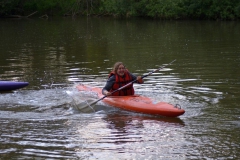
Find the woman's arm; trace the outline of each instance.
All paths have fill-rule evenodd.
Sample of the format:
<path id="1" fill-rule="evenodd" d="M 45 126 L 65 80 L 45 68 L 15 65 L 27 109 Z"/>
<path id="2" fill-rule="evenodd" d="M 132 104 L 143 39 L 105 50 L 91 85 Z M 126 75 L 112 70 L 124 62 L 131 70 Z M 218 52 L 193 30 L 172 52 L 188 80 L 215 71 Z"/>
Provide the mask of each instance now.
<path id="1" fill-rule="evenodd" d="M 108 94 L 112 87 L 115 82 L 115 77 L 113 74 L 107 81 L 103 89 L 102 90 L 102 94 L 104 95 L 108 95 L 108 96 L 111 94 Z"/>

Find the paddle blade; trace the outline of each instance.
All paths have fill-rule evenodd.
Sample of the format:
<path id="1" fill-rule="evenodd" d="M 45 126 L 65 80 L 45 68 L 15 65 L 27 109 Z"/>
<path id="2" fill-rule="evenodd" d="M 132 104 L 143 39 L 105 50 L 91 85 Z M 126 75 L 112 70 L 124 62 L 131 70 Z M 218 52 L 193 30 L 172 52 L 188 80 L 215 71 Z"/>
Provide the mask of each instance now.
<path id="1" fill-rule="evenodd" d="M 94 108 L 93 104 L 96 104 L 94 102 L 96 101 L 93 100 L 89 100 L 85 101 L 81 103 L 75 105 L 75 108 L 79 111 L 83 113 L 90 113 L 95 112 L 95 108 Z"/>
<path id="2" fill-rule="evenodd" d="M 73 101 L 72 102 L 74 108 L 79 111 L 83 113 L 90 113 L 95 112 L 95 110 L 91 105 L 96 103 L 95 100 L 87 100 L 83 102 L 80 102 L 79 99 L 78 95 L 76 96 L 73 92 L 69 91 L 66 91 L 67 94 L 71 97 Z"/>

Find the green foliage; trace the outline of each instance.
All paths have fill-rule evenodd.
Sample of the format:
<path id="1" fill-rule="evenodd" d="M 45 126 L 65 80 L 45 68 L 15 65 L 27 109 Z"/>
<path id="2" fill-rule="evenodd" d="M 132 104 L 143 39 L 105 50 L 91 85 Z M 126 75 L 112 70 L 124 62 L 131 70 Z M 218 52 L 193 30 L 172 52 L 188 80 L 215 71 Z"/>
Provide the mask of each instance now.
<path id="1" fill-rule="evenodd" d="M 10 14 L 16 14 L 14 13 L 19 12 L 19 10 L 18 6 L 20 2 L 20 0 L 1 0 L 0 5 L 0 16 L 4 16 Z"/>
<path id="2" fill-rule="evenodd" d="M 236 6 L 235 5 L 234 11 L 236 15 L 236 17 L 238 17 L 239 19 L 240 15 L 240 0 Z"/>
<path id="3" fill-rule="evenodd" d="M 139 16 L 162 19 L 181 19 L 185 18 L 200 19 L 210 19 L 231 20 L 235 20 L 240 18 L 240 0 L 1 0 L 0 5 L 0 16 L 17 14 L 22 15 L 27 15 L 33 12 L 38 11 L 39 14 L 58 15 L 64 15 L 68 14 L 73 16 L 82 14 L 87 15 L 109 15 L 119 17 L 126 17 Z"/>
<path id="4" fill-rule="evenodd" d="M 159 18 L 164 19 L 177 18 L 179 13 L 181 10 L 181 8 L 179 6 L 179 0 L 148 0 L 150 1 L 145 0 L 146 10 L 146 14 L 147 16 Z"/>
<path id="5" fill-rule="evenodd" d="M 53 15 L 64 14 L 64 12 L 67 12 L 70 7 L 73 6 L 76 1 L 77 0 L 67 0 L 69 1 L 63 0 L 26 0 L 26 3 L 25 1 L 24 6 L 25 10 L 37 11 L 41 13 L 42 14 L 48 14 Z"/>
<path id="6" fill-rule="evenodd" d="M 184 0 L 184 6 L 186 13 L 188 17 L 204 19 L 217 19 L 226 20 L 231 19 L 240 18 L 236 11 L 239 10 L 235 7 L 237 3 L 239 7 L 239 0 L 203 0 L 205 1 L 197 0 Z"/>
<path id="7" fill-rule="evenodd" d="M 112 15 L 120 17 L 125 16 L 129 17 L 130 16 L 135 16 L 136 14 L 135 8 L 134 5 L 135 1 L 133 0 L 101 0 L 101 6 L 99 7 L 99 11 L 109 15 Z"/>

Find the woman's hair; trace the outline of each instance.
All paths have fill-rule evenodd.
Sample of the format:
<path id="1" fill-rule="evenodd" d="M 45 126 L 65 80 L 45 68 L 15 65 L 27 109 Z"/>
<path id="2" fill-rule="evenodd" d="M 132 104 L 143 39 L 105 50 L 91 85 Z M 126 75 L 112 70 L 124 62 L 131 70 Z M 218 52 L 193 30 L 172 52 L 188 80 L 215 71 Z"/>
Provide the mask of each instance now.
<path id="1" fill-rule="evenodd" d="M 113 70 L 111 70 L 115 73 L 117 73 L 117 71 L 120 65 L 124 65 L 123 66 L 125 65 L 121 62 L 116 62 L 113 67 Z"/>

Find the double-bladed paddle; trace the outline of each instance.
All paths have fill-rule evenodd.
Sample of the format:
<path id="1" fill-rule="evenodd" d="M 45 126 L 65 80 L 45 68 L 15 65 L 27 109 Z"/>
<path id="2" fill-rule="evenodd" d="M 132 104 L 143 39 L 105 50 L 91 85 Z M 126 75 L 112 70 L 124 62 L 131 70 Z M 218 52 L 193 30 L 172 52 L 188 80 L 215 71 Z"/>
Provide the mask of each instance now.
<path id="1" fill-rule="evenodd" d="M 83 112 L 90 112 L 94 111 L 94 108 L 92 106 L 96 104 L 98 102 L 102 100 L 108 96 L 106 95 L 101 98 L 97 100 L 93 101 L 86 101 L 82 103 L 77 106 L 78 110 L 82 111 Z M 141 76 L 141 80 L 142 79 L 148 76 L 157 71 L 158 71 L 171 64 L 175 61 L 176 61 L 176 59 L 174 60 L 168 64 L 164 65 L 163 65 L 159 68 L 155 70 L 148 73 L 148 74 Z M 134 80 L 112 92 L 110 93 L 112 94 L 123 89 L 137 81 L 137 79 Z"/>

